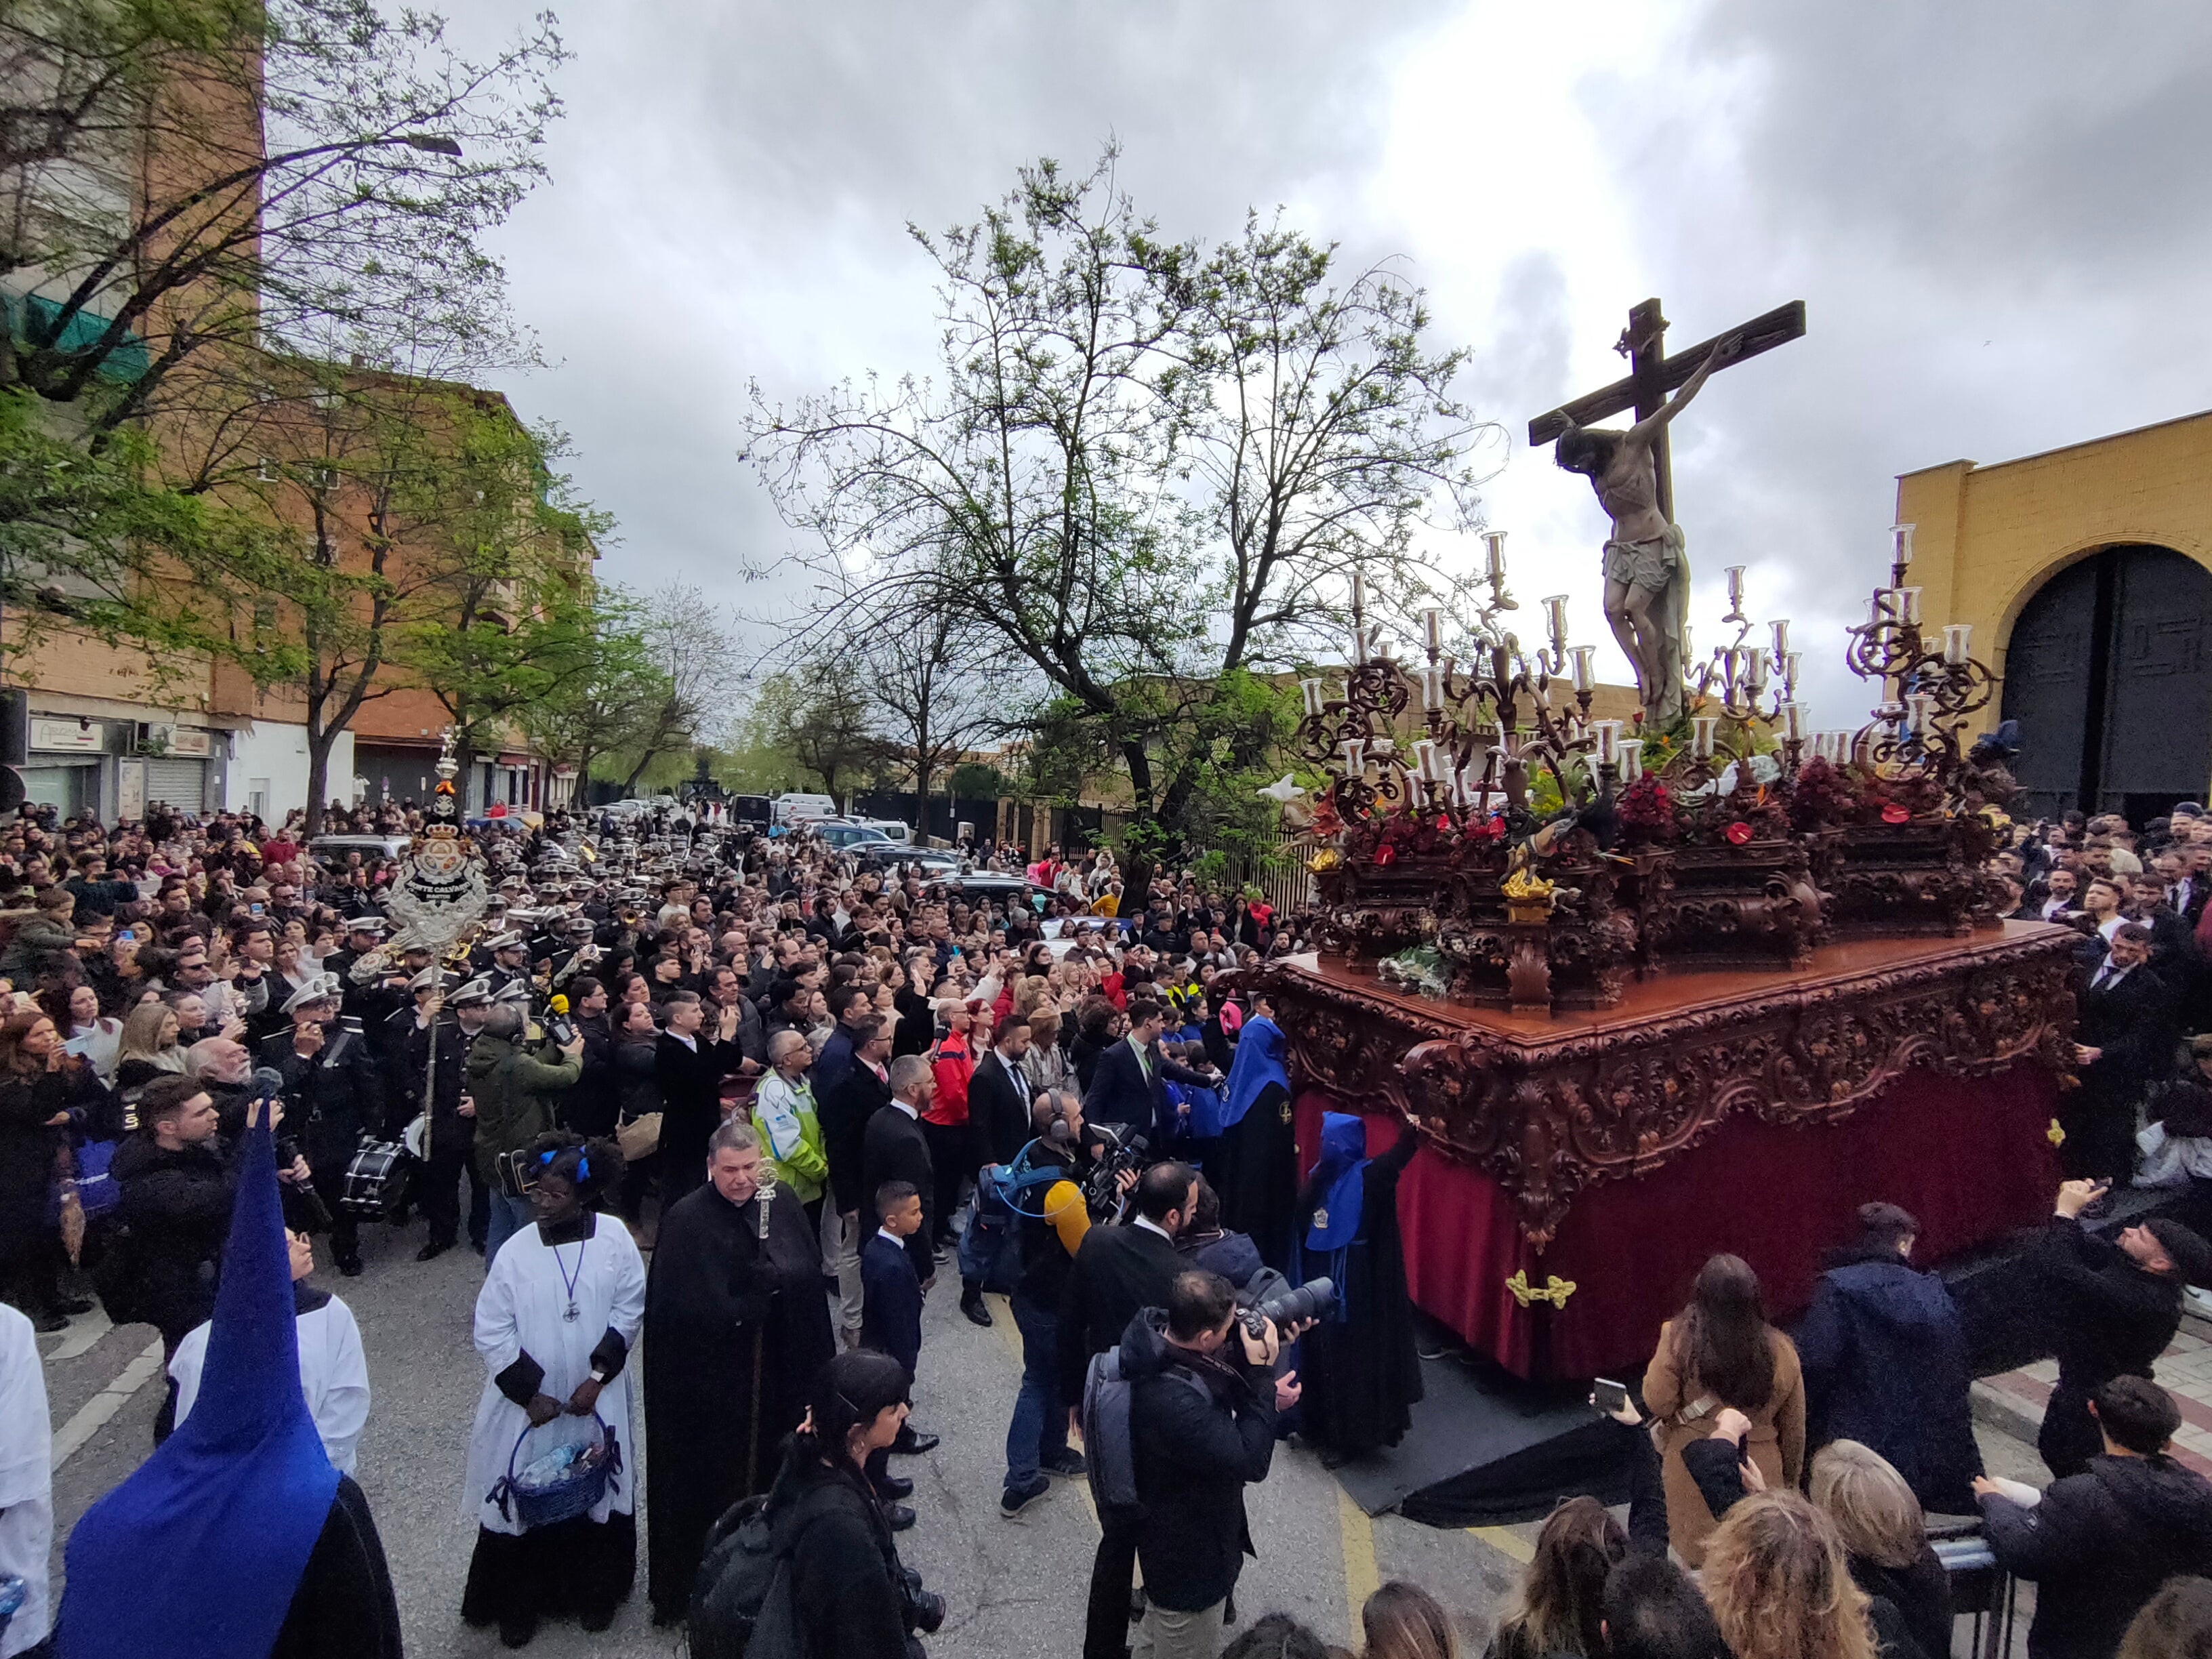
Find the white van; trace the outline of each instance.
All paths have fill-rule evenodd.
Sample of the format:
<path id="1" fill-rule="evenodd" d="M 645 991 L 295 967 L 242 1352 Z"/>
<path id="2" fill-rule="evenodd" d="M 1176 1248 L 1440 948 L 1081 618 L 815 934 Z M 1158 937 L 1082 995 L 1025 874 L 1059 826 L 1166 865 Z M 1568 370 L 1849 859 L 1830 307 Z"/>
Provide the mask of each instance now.
<path id="1" fill-rule="evenodd" d="M 771 803 L 772 823 L 787 828 L 804 821 L 833 818 L 838 816 L 835 799 L 826 794 L 791 793 L 777 797 Z"/>
<path id="2" fill-rule="evenodd" d="M 903 845 L 911 845 L 913 839 L 913 830 L 904 821 L 855 817 L 848 820 L 863 827 L 878 830 L 890 841 Z"/>

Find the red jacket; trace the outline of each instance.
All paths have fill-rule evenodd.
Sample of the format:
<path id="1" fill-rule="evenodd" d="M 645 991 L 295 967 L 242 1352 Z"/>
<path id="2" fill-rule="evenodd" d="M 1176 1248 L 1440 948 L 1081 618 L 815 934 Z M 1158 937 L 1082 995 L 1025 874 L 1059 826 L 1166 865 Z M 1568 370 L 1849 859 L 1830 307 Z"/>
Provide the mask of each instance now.
<path id="1" fill-rule="evenodd" d="M 962 1127 L 969 1121 L 968 1090 L 975 1066 L 964 1034 L 952 1033 L 946 1036 L 931 1055 L 936 1091 L 928 1109 L 921 1114 L 922 1121 L 945 1127 Z"/>

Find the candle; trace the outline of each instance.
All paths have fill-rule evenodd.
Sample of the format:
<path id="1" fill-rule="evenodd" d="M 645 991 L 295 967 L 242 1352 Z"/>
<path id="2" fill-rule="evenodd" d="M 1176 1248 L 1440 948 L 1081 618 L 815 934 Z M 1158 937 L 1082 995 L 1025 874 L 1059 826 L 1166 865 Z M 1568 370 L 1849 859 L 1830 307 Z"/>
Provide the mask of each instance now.
<path id="1" fill-rule="evenodd" d="M 1365 666 L 1369 660 L 1365 625 L 1356 616 L 1352 631 L 1352 654 L 1355 665 Z"/>
<path id="2" fill-rule="evenodd" d="M 1573 688 L 1577 693 L 1590 692 L 1595 685 L 1593 661 L 1595 647 L 1580 646 L 1573 648 L 1570 653 L 1572 660 L 1571 679 Z"/>
<path id="3" fill-rule="evenodd" d="M 1740 611 L 1742 600 L 1745 567 L 1726 567 L 1727 586 L 1731 614 Z"/>
<path id="4" fill-rule="evenodd" d="M 1356 778 L 1363 775 L 1364 745 L 1363 740 L 1356 738 L 1344 740 L 1341 749 L 1345 757 L 1345 773 L 1348 778 Z"/>
<path id="5" fill-rule="evenodd" d="M 1493 582 L 1503 580 L 1504 574 L 1504 548 L 1506 532 L 1499 531 L 1484 532 L 1483 538 L 1486 546 L 1487 574 Z"/>
<path id="6" fill-rule="evenodd" d="M 1715 753 L 1717 718 L 1711 715 L 1692 716 L 1692 753 L 1694 757 L 1710 760 Z"/>
<path id="7" fill-rule="evenodd" d="M 1323 713 L 1324 704 L 1322 682 L 1316 678 L 1300 680 L 1300 686 L 1304 699 L 1304 713 L 1310 717 Z"/>
<path id="8" fill-rule="evenodd" d="M 1869 623 L 1878 629 L 1892 620 L 1894 615 L 1894 589 L 1879 588 L 1874 592 L 1869 602 Z"/>
<path id="9" fill-rule="evenodd" d="M 1746 661 L 1745 683 L 1754 696 L 1763 691 L 1768 678 L 1768 666 L 1765 652 L 1756 648 L 1746 647 L 1743 653 Z"/>
<path id="10" fill-rule="evenodd" d="M 1917 625 L 1921 622 L 1920 600 L 1923 590 L 1917 586 L 1908 586 L 1898 590 L 1903 602 L 1903 611 L 1901 620 L 1909 624 Z"/>
<path id="11" fill-rule="evenodd" d="M 1364 606 L 1364 573 L 1356 566 L 1352 573 L 1351 586 L 1352 607 L 1356 616 L 1362 612 Z"/>
<path id="12" fill-rule="evenodd" d="M 1415 774 L 1422 781 L 1428 781 L 1433 777 L 1436 745 L 1432 740 L 1425 738 L 1415 742 L 1413 748 L 1415 758 Z"/>
<path id="13" fill-rule="evenodd" d="M 1944 659 L 1950 666 L 1963 666 L 1968 665 L 1972 624 L 1953 623 L 1944 627 Z"/>
<path id="14" fill-rule="evenodd" d="M 1623 783 L 1633 783 L 1643 776 L 1641 759 L 1644 740 L 1639 738 L 1625 738 L 1616 741 L 1616 751 Z"/>
<path id="15" fill-rule="evenodd" d="M 1893 540 L 1893 562 L 1894 566 L 1900 569 L 1909 567 L 1913 558 L 1913 540 L 1916 526 L 1911 523 L 1901 523 L 1892 526 L 1890 532 Z"/>
<path id="16" fill-rule="evenodd" d="M 1795 702 L 1785 702 L 1781 706 L 1782 735 L 1785 741 L 1802 741 L 1804 734 L 1805 706 Z"/>
<path id="17" fill-rule="evenodd" d="M 1906 728 L 1908 734 L 1917 737 L 1924 734 L 1929 727 L 1934 699 L 1927 694 L 1916 693 L 1906 698 L 1907 708 Z"/>
<path id="18" fill-rule="evenodd" d="M 1770 625 L 1772 635 L 1774 660 L 1778 664 L 1784 662 L 1789 655 L 1789 621 L 1785 619 L 1775 619 Z"/>
<path id="19" fill-rule="evenodd" d="M 1432 654 L 1441 650 L 1441 609 L 1434 606 L 1424 607 L 1420 614 L 1423 620 L 1426 648 Z"/>
<path id="20" fill-rule="evenodd" d="M 1424 711 L 1439 710 L 1444 704 L 1443 670 L 1440 665 L 1431 664 L 1422 670 L 1422 696 Z"/>
<path id="21" fill-rule="evenodd" d="M 1565 593 L 1545 598 L 1542 603 L 1547 613 L 1548 629 L 1554 655 L 1564 650 L 1567 631 L 1565 611 L 1567 597 Z"/>
<path id="22" fill-rule="evenodd" d="M 1593 727 L 1596 739 L 1596 756 L 1601 764 L 1614 763 L 1622 722 L 1613 720 L 1595 721 Z"/>
<path id="23" fill-rule="evenodd" d="M 1786 653 L 1783 659 L 1785 691 L 1788 696 L 1795 697 L 1802 662 L 1802 653 L 1792 651 Z"/>

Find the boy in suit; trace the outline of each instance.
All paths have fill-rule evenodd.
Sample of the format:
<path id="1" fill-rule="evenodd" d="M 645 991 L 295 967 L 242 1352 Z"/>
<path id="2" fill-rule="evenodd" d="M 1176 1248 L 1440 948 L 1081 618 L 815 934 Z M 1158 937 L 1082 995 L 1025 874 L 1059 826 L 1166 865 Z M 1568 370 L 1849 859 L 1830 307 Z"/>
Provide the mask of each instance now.
<path id="1" fill-rule="evenodd" d="M 913 1182 L 894 1180 L 880 1184 L 873 1197 L 880 1229 L 863 1247 L 860 1266 L 863 1291 L 861 1344 L 896 1358 L 906 1370 L 910 1387 L 918 1366 L 923 1298 L 922 1285 L 905 1241 L 922 1227 L 924 1214 L 919 1189 Z M 893 1531 L 905 1530 L 915 1522 L 913 1509 L 895 1500 L 911 1495 L 912 1480 L 888 1475 L 887 1453 L 870 1453 L 865 1470 L 884 1503 L 886 1521 Z"/>

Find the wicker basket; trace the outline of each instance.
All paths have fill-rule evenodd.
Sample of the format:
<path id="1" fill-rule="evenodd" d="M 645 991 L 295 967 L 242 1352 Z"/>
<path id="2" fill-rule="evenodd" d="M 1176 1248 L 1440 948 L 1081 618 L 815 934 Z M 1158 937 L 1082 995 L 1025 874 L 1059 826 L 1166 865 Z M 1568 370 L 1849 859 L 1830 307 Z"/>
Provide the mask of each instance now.
<path id="1" fill-rule="evenodd" d="M 605 1419 L 594 1412 L 601 1454 L 585 1467 L 553 1483 L 541 1486 L 525 1486 L 515 1468 L 522 1447 L 537 1425 L 526 1425 L 512 1448 L 507 1473 L 489 1495 L 499 1506 L 502 1516 L 518 1519 L 525 1531 L 551 1526 L 587 1514 L 611 1490 L 618 1490 L 622 1458 L 618 1438 Z"/>

